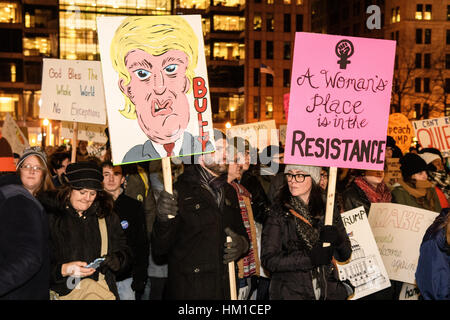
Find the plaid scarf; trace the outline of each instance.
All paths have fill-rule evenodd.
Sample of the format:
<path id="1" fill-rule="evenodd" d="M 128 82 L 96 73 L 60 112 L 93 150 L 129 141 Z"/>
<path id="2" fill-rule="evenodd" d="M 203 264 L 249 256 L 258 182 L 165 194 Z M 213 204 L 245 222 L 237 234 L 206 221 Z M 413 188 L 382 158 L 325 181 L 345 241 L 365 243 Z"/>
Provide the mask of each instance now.
<path id="1" fill-rule="evenodd" d="M 444 170 L 440 171 L 427 171 L 428 176 L 433 185 L 438 187 L 444 194 L 446 196 L 447 200 L 450 200 L 450 178 Z"/>
<path id="2" fill-rule="evenodd" d="M 241 185 L 240 185 L 234 181 L 230 183 L 236 191 L 239 202 L 240 210 L 242 217 L 244 226 L 245 226 L 249 239 L 249 250 L 247 255 L 238 261 L 239 272 L 238 276 L 241 278 L 249 277 L 258 273 L 259 269 L 259 266 L 257 266 L 256 233 L 255 224 L 251 208 L 250 201 L 246 203 L 245 199 L 251 199 L 251 194 Z M 250 206 L 247 208 L 248 204 Z"/>
<path id="3" fill-rule="evenodd" d="M 392 198 L 390 191 L 386 184 L 382 182 L 375 188 L 366 181 L 363 177 L 360 176 L 355 178 L 354 182 L 366 195 L 370 203 L 391 202 Z"/>

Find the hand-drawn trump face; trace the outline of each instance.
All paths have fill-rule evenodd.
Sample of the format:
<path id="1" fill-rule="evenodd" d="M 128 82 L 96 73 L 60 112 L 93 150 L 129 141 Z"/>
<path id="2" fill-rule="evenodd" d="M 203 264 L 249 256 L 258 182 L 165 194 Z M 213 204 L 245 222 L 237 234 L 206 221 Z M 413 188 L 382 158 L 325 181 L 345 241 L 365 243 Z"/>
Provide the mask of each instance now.
<path id="1" fill-rule="evenodd" d="M 180 16 L 154 16 L 152 17 L 131 17 L 124 19 L 122 23 L 117 30 L 112 41 L 110 53 L 114 68 L 119 74 L 119 87 L 125 98 L 125 108 L 120 111 L 122 115 L 130 119 L 137 119 L 140 127 L 150 140 L 159 144 L 165 144 L 174 142 L 182 136 L 188 125 L 190 106 L 186 94 L 192 90 L 192 80 L 197 63 L 198 51 L 198 40 L 190 25 Z"/>
<path id="2" fill-rule="evenodd" d="M 125 59 L 126 67 L 131 77 L 129 84 L 125 85 L 125 79 L 119 79 L 119 86 L 123 93 L 127 95 L 131 102 L 135 105 L 138 122 L 143 132 L 153 141 L 160 144 L 169 143 L 175 141 L 182 135 L 188 124 L 189 120 L 189 105 L 186 94 L 190 87 L 190 84 L 186 76 L 186 71 L 189 61 L 185 52 L 178 50 L 170 50 L 163 54 L 158 56 L 152 55 L 142 50 L 137 49 L 129 52 Z"/>

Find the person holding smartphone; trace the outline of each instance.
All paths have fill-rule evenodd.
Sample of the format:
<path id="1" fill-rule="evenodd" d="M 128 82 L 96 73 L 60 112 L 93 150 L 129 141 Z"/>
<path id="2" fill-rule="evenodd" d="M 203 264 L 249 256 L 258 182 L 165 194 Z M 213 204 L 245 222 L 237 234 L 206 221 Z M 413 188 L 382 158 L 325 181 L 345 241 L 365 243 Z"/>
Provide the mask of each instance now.
<path id="1" fill-rule="evenodd" d="M 113 198 L 103 190 L 103 176 L 100 168 L 93 162 L 78 162 L 69 164 L 64 175 L 65 186 L 54 192 L 43 194 L 39 199 L 47 211 L 49 219 L 51 256 L 52 256 L 51 269 L 50 289 L 60 297 L 64 297 L 71 293 L 76 286 L 78 279 L 91 278 L 97 282 L 99 278 L 99 273 L 103 274 L 109 289 L 114 296 L 119 299 L 116 283 L 115 275 L 126 269 L 130 264 L 131 254 L 125 235 L 121 227 L 119 217 L 113 212 Z M 102 239 L 99 227 L 100 219 L 105 219 L 107 234 L 107 253 L 104 260 L 97 269 L 87 267 L 87 265 L 101 256 Z"/>

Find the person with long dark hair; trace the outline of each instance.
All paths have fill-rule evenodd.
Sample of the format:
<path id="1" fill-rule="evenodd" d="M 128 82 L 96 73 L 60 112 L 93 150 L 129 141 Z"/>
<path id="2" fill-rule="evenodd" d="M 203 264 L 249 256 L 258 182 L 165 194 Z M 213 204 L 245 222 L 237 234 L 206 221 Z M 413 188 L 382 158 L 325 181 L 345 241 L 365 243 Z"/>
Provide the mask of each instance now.
<path id="1" fill-rule="evenodd" d="M 332 262 L 333 257 L 338 261 L 344 262 L 349 259 L 352 251 L 350 242 L 336 205 L 334 209 L 332 226 L 324 226 L 324 220 L 326 208 L 325 201 L 325 196 L 319 185 L 321 167 L 301 165 L 286 165 L 284 186 L 278 193 L 270 214 L 263 228 L 261 256 L 262 265 L 271 273 L 272 277 L 269 291 L 270 299 L 325 300 L 343 300 L 348 298 L 352 289 L 339 280 L 336 267 Z M 330 246 L 322 246 L 326 241 Z"/>

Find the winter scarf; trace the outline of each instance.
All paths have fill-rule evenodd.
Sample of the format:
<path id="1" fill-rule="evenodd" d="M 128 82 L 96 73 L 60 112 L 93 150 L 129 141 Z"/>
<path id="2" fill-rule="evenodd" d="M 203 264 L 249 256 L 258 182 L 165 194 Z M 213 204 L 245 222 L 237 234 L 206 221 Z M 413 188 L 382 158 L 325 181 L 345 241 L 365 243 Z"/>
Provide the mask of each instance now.
<path id="1" fill-rule="evenodd" d="M 428 170 L 427 172 L 429 179 L 433 185 L 437 186 L 445 195 L 448 201 L 449 199 L 450 201 L 450 177 L 444 170 L 438 171 L 432 171 Z"/>
<path id="2" fill-rule="evenodd" d="M 406 182 L 402 179 L 399 179 L 398 182 L 410 195 L 416 199 L 417 203 L 427 210 L 435 211 L 433 197 L 433 185 L 428 181 L 416 181 L 415 186 L 411 184 Z"/>
<path id="3" fill-rule="evenodd" d="M 310 213 L 308 207 L 302 200 L 297 197 L 291 196 L 288 206 L 294 210 L 298 214 L 306 220 L 299 218 L 294 214 L 295 219 L 296 231 L 298 237 L 301 243 L 305 245 L 308 250 L 311 250 L 318 243 L 319 239 L 319 232 L 318 228 L 313 227 L 317 226 L 318 222 Z"/>
<path id="4" fill-rule="evenodd" d="M 219 176 L 215 176 L 209 172 L 204 168 L 198 164 L 196 167 L 200 177 L 200 182 L 202 186 L 211 193 L 213 197 L 217 200 L 218 205 L 221 209 L 224 198 L 224 192 L 223 187 L 227 182 L 227 174 Z"/>
<path id="5" fill-rule="evenodd" d="M 235 182 L 231 182 L 231 184 L 235 190 L 236 190 L 243 222 L 250 240 L 248 254 L 237 262 L 238 268 L 238 277 L 242 279 L 242 278 L 249 277 L 253 275 L 259 275 L 260 266 L 259 263 L 257 246 L 255 222 L 253 216 L 250 199 L 251 199 L 251 194 L 241 185 Z"/>
<path id="6" fill-rule="evenodd" d="M 378 203 L 391 202 L 392 196 L 389 189 L 383 181 L 375 188 L 367 182 L 364 178 L 359 176 L 355 178 L 354 182 L 366 195 L 370 203 Z"/>

